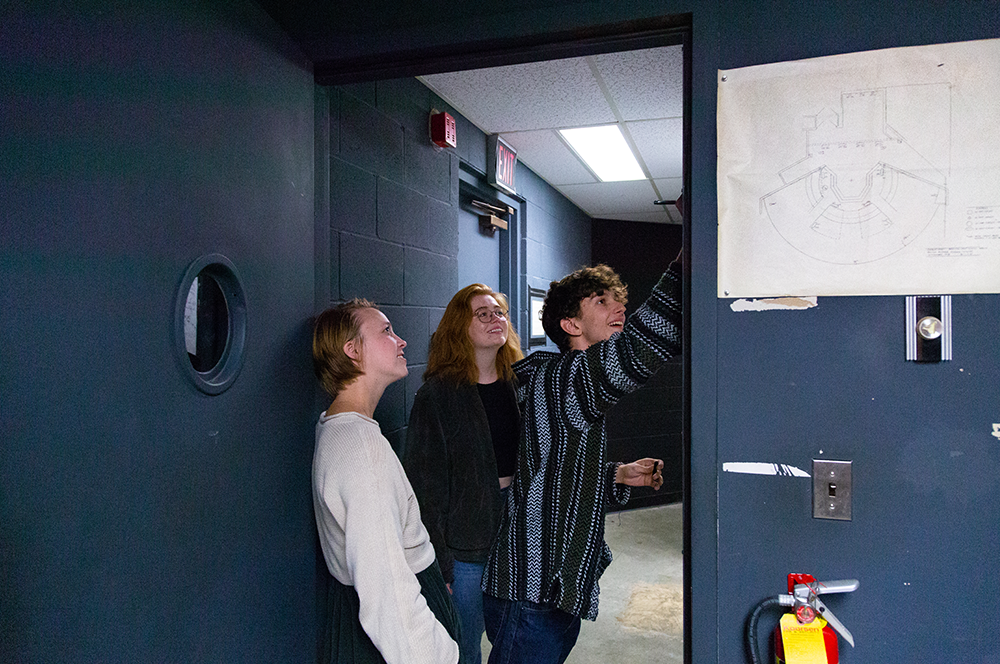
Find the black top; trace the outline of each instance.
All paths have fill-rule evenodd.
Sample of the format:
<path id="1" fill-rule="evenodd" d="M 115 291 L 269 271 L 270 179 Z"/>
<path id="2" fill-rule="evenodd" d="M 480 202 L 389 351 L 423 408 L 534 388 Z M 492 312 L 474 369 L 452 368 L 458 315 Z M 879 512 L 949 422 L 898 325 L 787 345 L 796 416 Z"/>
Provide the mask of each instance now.
<path id="1" fill-rule="evenodd" d="M 418 390 L 415 396 L 407 429 L 403 465 L 420 506 L 421 519 L 426 527 L 446 582 L 453 582 L 453 560 L 482 564 L 487 559 L 500 523 L 504 497 L 497 481 L 498 471 L 486 409 L 475 382 L 458 384 L 430 376 Z M 500 383 L 509 394 L 509 400 L 516 404 L 513 383 Z"/>
<path id="2" fill-rule="evenodd" d="M 515 398 L 508 385 L 501 380 L 490 384 L 478 384 L 479 395 L 487 415 L 499 477 L 513 476 L 516 468 L 519 428 L 519 412 Z"/>

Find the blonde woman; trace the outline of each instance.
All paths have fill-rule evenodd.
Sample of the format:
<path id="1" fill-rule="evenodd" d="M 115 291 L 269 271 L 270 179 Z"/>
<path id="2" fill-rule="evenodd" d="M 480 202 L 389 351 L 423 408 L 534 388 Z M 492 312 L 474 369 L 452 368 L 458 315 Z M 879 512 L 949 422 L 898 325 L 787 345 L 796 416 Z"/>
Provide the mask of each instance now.
<path id="1" fill-rule="evenodd" d="M 317 422 L 313 474 L 314 509 L 323 555 L 331 575 L 322 663 L 455 664 L 459 659 L 457 619 L 411 488 L 401 465 L 372 416 L 386 386 L 406 376 L 405 341 L 396 335 L 385 315 L 365 300 L 355 300 L 319 314 L 314 326 L 313 355 L 316 376 L 334 400 Z"/>
<path id="2" fill-rule="evenodd" d="M 408 427 L 404 464 L 420 504 L 421 512 L 459 616 L 462 632 L 461 651 L 463 664 L 481 664 L 481 641 L 484 630 L 481 583 L 483 568 L 499 524 L 503 506 L 503 491 L 509 486 L 516 468 L 519 422 L 511 365 L 522 357 L 518 337 L 510 322 L 506 297 L 482 284 L 473 284 L 460 290 L 451 300 L 431 341 L 425 382 L 415 396 Z"/>

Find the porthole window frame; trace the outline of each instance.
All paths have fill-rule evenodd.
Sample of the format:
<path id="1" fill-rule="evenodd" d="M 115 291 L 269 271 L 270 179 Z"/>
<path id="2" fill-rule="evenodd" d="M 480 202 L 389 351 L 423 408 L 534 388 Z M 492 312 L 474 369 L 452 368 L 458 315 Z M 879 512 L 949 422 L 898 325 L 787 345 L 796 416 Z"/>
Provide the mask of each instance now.
<path id="1" fill-rule="evenodd" d="M 174 346 L 183 372 L 200 392 L 212 396 L 221 394 L 231 387 L 241 371 L 244 360 L 247 326 L 247 303 L 244 285 L 235 265 L 225 255 L 215 253 L 202 256 L 193 261 L 186 270 L 177 291 L 174 312 Z M 227 308 L 228 332 L 224 349 L 218 362 L 209 370 L 202 372 L 196 370 L 189 357 L 185 339 L 185 309 L 189 292 L 196 279 L 203 274 L 213 277 L 222 291 Z"/>

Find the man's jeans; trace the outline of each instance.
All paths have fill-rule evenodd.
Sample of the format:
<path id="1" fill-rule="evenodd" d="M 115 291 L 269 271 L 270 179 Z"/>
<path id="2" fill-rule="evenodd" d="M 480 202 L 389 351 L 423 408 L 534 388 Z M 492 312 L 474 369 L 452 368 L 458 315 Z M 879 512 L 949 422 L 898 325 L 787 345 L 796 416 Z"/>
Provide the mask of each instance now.
<path id="1" fill-rule="evenodd" d="M 487 635 L 492 645 L 488 664 L 563 664 L 576 642 L 580 629 L 580 619 L 556 608 L 527 601 L 507 601 L 483 594 L 483 608 Z"/>
<path id="2" fill-rule="evenodd" d="M 451 585 L 453 602 L 461 625 L 461 663 L 466 664 L 481 664 L 482 652 L 482 635 L 484 631 L 484 623 L 481 584 L 485 563 L 471 563 L 455 560 L 453 568 L 454 581 Z"/>

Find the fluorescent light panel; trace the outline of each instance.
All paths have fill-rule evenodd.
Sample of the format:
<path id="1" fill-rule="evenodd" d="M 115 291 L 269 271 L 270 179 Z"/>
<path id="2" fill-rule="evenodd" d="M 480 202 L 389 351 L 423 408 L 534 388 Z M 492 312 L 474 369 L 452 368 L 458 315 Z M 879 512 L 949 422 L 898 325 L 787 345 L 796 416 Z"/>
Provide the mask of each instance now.
<path id="1" fill-rule="evenodd" d="M 638 180 L 645 179 L 644 174 L 622 134 L 617 124 L 592 127 L 565 129 L 560 129 L 560 133 L 578 155 L 597 176 L 603 182 Z"/>

